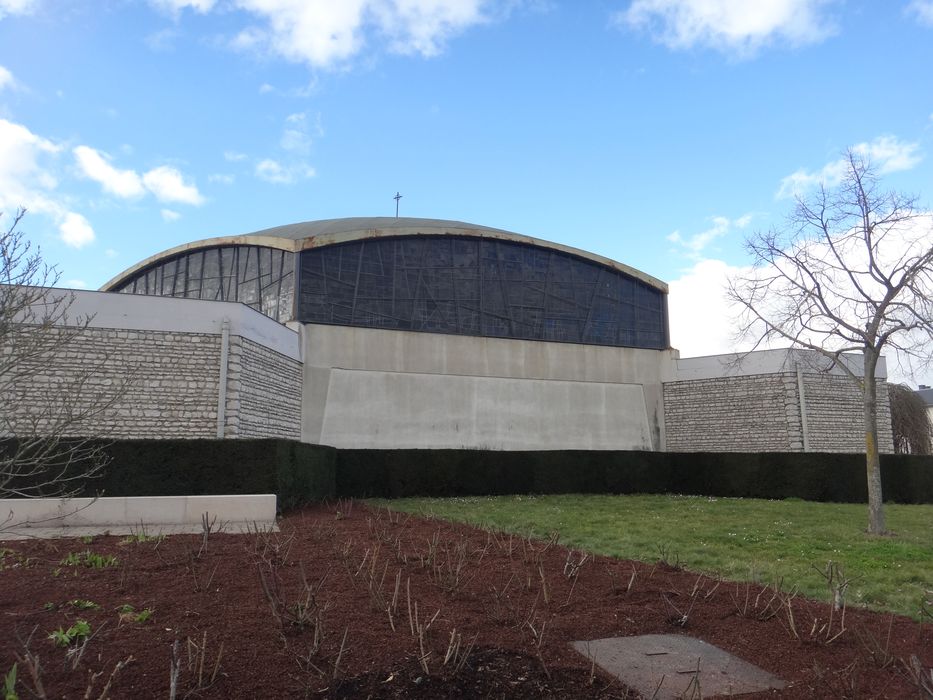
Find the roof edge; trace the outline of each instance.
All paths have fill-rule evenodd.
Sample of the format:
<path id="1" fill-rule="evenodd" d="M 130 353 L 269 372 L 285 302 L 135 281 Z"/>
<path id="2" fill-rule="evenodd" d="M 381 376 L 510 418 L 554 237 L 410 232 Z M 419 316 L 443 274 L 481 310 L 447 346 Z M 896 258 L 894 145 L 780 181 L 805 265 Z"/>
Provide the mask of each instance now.
<path id="1" fill-rule="evenodd" d="M 227 245 L 250 245 L 273 248 L 293 252 L 374 238 L 433 236 L 441 235 L 475 237 L 527 244 L 568 254 L 597 263 L 635 278 L 665 294 L 669 291 L 666 283 L 635 268 L 603 256 L 565 245 L 503 230 L 455 222 L 445 225 L 433 220 L 426 224 L 383 228 L 374 227 L 311 235 L 303 238 L 293 239 L 269 235 L 274 229 L 268 229 L 254 233 L 204 239 L 173 247 L 149 257 L 117 275 L 101 287 L 101 291 L 110 291 L 138 272 L 162 260 L 187 252 Z"/>

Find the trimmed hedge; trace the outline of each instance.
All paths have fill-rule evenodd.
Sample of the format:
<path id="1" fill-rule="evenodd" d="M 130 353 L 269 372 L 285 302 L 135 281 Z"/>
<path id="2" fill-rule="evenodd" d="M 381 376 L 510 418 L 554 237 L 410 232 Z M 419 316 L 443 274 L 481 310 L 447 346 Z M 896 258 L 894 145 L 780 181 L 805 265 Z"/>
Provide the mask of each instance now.
<path id="1" fill-rule="evenodd" d="M 83 495 L 132 496 L 276 493 L 280 512 L 305 503 L 339 497 L 463 496 L 544 493 L 672 493 L 713 496 L 867 503 L 864 454 L 815 453 L 672 453 L 633 451 L 549 451 L 427 450 L 372 450 L 340 449 L 277 439 L 228 440 L 121 440 L 103 444 L 111 460 L 100 477 L 84 483 Z M 885 501 L 901 503 L 933 503 L 933 456 L 882 455 L 882 484 Z M 11 441 L 0 441 L 0 452 L 9 447 Z"/>
<path id="2" fill-rule="evenodd" d="M 284 511 L 304 503 L 334 498 L 336 452 L 334 448 L 278 439 L 241 439 L 229 440 L 207 439 L 143 439 L 102 442 L 110 461 L 99 476 L 85 481 L 80 495 L 133 496 L 205 495 L 275 493 L 279 511 Z M 72 473 L 80 473 L 83 465 L 75 464 Z"/>
<path id="3" fill-rule="evenodd" d="M 423 450 L 361 450 L 339 449 L 336 476 L 336 496 L 345 497 L 469 496 L 532 493 L 676 493 L 694 495 L 777 499 L 794 498 L 817 501 L 867 502 L 864 454 L 830 453 L 665 453 L 659 452 Z M 885 501 L 903 503 L 933 503 L 933 457 L 882 455 L 882 484 Z"/>

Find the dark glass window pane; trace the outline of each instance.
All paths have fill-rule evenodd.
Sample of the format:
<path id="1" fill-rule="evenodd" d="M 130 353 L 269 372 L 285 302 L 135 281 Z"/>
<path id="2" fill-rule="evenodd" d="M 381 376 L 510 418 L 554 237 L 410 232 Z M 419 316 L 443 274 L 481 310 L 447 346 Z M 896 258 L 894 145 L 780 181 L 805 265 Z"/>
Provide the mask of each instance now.
<path id="1" fill-rule="evenodd" d="M 298 304 L 298 319 L 305 322 L 332 323 L 450 333 L 657 348 L 664 348 L 666 326 L 661 293 L 629 275 L 572 255 L 521 243 L 463 237 L 421 236 L 414 237 L 370 239 L 303 251 L 300 258 L 301 294 Z"/>
<path id="2" fill-rule="evenodd" d="M 294 293 L 294 254 L 290 252 L 253 246 L 224 246 L 185 253 L 156 264 L 138 273 L 113 291 L 183 297 L 198 299 L 240 301 L 281 322 L 292 320 Z"/>
<path id="3" fill-rule="evenodd" d="M 297 318 L 301 321 L 436 332 L 654 348 L 663 348 L 666 342 L 666 322 L 662 293 L 632 276 L 576 256 L 523 243 L 453 236 L 415 236 L 411 237 L 371 239 L 306 250 L 299 255 L 301 286 Z M 291 320 L 295 304 L 294 253 L 253 246 L 221 246 L 178 255 L 137 273 L 115 291 L 241 301 L 280 321 Z"/>

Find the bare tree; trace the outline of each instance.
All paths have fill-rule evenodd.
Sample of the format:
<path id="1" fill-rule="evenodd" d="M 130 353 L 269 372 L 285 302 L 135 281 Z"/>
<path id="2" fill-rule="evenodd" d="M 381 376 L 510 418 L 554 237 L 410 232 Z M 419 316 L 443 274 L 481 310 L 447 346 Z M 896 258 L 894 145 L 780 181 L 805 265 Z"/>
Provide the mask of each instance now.
<path id="1" fill-rule="evenodd" d="M 915 198 L 880 190 L 877 175 L 863 156 L 849 150 L 844 159 L 845 173 L 837 187 L 821 187 L 812 196 L 799 197 L 785 229 L 755 233 L 745 244 L 754 261 L 753 271 L 730 281 L 728 296 L 742 308 L 739 332 L 759 344 L 777 341 L 816 351 L 829 359 L 830 368 L 839 366 L 861 389 L 863 403 L 870 534 L 885 533 L 878 439 L 876 370 L 883 351 L 895 352 L 899 361 L 913 367 L 917 362 L 929 364 L 933 326 L 933 235 L 929 215 L 919 210 Z M 860 353 L 863 360 L 861 371 L 844 358 L 842 353 Z"/>
<path id="2" fill-rule="evenodd" d="M 892 428 L 895 452 L 901 454 L 908 454 L 927 455 L 931 454 L 931 435 L 933 431 L 925 402 L 918 393 L 907 386 L 902 384 L 889 384 L 888 390 L 891 412 Z"/>
<path id="3" fill-rule="evenodd" d="M 91 364 L 55 371 L 65 353 L 77 343 L 90 324 L 91 318 L 68 315 L 75 300 L 72 292 L 53 288 L 59 280 L 58 270 L 44 263 L 39 250 L 28 242 L 18 227 L 26 211 L 21 210 L 13 217 L 10 225 L 0 233 L 0 497 L 72 496 L 80 491 L 88 479 L 98 475 L 108 460 L 97 421 L 125 391 L 126 383 L 109 381 L 106 385 L 95 384 L 95 371 L 107 358 L 101 357 Z M 6 524 L 0 513 L 0 529 Z"/>

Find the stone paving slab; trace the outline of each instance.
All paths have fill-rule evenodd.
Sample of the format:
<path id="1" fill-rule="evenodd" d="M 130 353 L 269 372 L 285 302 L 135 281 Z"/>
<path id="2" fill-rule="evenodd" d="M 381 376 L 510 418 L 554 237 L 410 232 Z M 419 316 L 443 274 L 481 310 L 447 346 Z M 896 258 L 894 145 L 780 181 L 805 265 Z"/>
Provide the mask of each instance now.
<path id="1" fill-rule="evenodd" d="M 683 697 L 710 697 L 718 695 L 736 695 L 786 687 L 784 681 L 756 666 L 704 641 L 687 636 L 671 634 L 622 637 L 572 642 L 573 648 L 646 698 L 655 697 L 659 700 L 671 700 Z"/>

